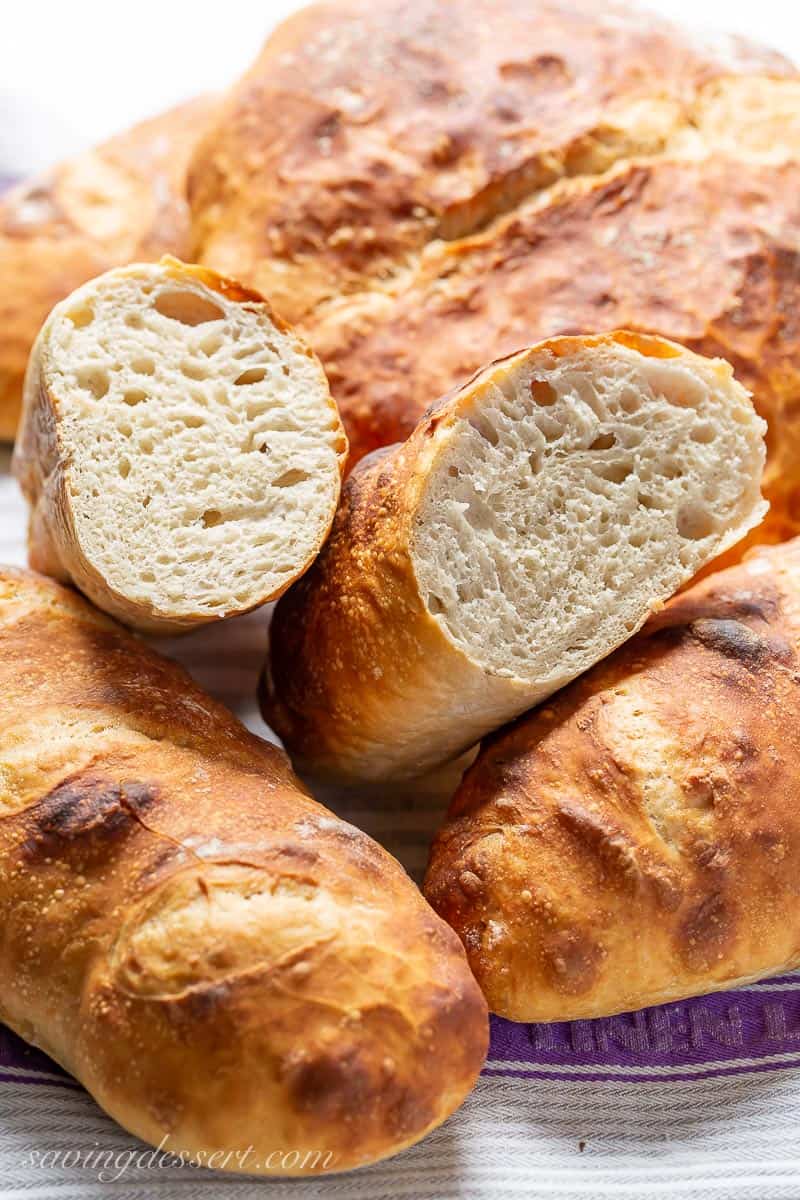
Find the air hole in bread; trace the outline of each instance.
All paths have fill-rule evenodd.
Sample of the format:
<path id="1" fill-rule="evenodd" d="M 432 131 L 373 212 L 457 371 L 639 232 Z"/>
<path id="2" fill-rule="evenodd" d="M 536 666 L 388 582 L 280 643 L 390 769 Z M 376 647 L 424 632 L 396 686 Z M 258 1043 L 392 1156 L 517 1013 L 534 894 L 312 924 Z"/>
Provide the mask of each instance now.
<path id="1" fill-rule="evenodd" d="M 308 474 L 302 470 L 296 469 L 290 469 L 272 481 L 272 486 L 281 488 L 293 486 L 308 479 Z"/>
<path id="2" fill-rule="evenodd" d="M 223 519 L 222 513 L 218 510 L 214 509 L 208 509 L 202 515 L 202 522 L 205 528 L 209 528 L 214 527 L 222 523 Z"/>
<path id="3" fill-rule="evenodd" d="M 676 522 L 677 529 L 681 537 L 692 540 L 702 540 L 714 532 L 715 524 L 713 517 L 705 506 L 695 501 L 686 503 L 678 512 Z"/>
<path id="4" fill-rule="evenodd" d="M 94 309 L 89 305 L 83 305 L 72 310 L 67 313 L 67 319 L 77 328 L 83 328 L 91 324 L 94 318 Z"/>
<path id="5" fill-rule="evenodd" d="M 122 457 L 119 462 L 119 474 L 124 479 L 129 476 L 131 468 L 131 464 L 129 459 Z"/>
<path id="6" fill-rule="evenodd" d="M 693 441 L 702 444 L 709 444 L 714 440 L 715 434 L 713 426 L 708 423 L 700 423 L 693 427 L 690 435 Z"/>
<path id="7" fill-rule="evenodd" d="M 561 424 L 549 416 L 544 414 L 537 414 L 536 419 L 536 423 L 540 431 L 548 442 L 555 442 L 560 438 L 563 430 Z"/>
<path id="8" fill-rule="evenodd" d="M 241 373 L 234 381 L 235 385 L 242 386 L 258 383 L 263 381 L 266 375 L 266 367 L 252 367 Z"/>
<path id="9" fill-rule="evenodd" d="M 640 409 L 642 405 L 642 398 L 635 392 L 629 390 L 624 392 L 620 399 L 620 408 L 626 413 L 630 415 L 637 413 Z"/>
<path id="10" fill-rule="evenodd" d="M 492 446 L 497 446 L 499 440 L 497 431 L 491 423 L 477 414 L 470 417 L 469 422 L 473 429 L 486 441 Z"/>
<path id="11" fill-rule="evenodd" d="M 588 448 L 593 451 L 598 450 L 608 449 L 617 444 L 617 439 L 613 433 L 606 433 L 597 436 Z"/>
<path id="12" fill-rule="evenodd" d="M 533 379 L 530 384 L 530 390 L 531 396 L 535 403 L 541 406 L 550 407 L 556 402 L 557 397 L 557 393 L 550 383 L 545 381 Z"/>
<path id="13" fill-rule="evenodd" d="M 633 463 L 631 460 L 624 459 L 607 463 L 602 461 L 593 465 L 593 469 L 595 474 L 611 483 L 619 484 L 625 481 L 633 472 Z"/>
<path id="14" fill-rule="evenodd" d="M 146 357 L 138 357 L 132 360 L 131 366 L 133 371 L 137 374 L 148 376 L 152 376 L 155 372 L 155 363 L 152 358 Z"/>
<path id="15" fill-rule="evenodd" d="M 184 360 L 181 365 L 181 371 L 184 376 L 195 381 L 202 381 L 208 377 L 208 369 L 203 365 L 188 360 Z"/>
<path id="16" fill-rule="evenodd" d="M 198 349 L 209 358 L 222 349 L 224 344 L 224 340 L 222 336 L 216 333 L 209 333 L 198 343 Z"/>
<path id="17" fill-rule="evenodd" d="M 102 399 L 108 392 L 110 384 L 107 372 L 100 368 L 94 367 L 80 368 L 77 374 L 78 385 L 88 392 L 96 399 Z"/>
<path id="18" fill-rule="evenodd" d="M 211 299 L 196 292 L 188 290 L 164 290 L 159 293 L 154 302 L 155 309 L 164 316 L 188 326 L 195 326 L 224 319 L 224 310 Z"/>
<path id="19" fill-rule="evenodd" d="M 148 399 L 147 393 L 141 389 L 135 388 L 126 390 L 123 394 L 122 398 L 124 403 L 129 406 L 133 407 Z"/>

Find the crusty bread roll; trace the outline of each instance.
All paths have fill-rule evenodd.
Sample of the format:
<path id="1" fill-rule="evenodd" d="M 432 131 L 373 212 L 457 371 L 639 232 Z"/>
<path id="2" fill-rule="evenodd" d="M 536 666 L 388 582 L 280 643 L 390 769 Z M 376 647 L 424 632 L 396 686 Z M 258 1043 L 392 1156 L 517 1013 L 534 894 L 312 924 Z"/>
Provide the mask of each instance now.
<path id="1" fill-rule="evenodd" d="M 34 346 L 26 379 L 23 421 L 13 466 L 31 506 L 30 566 L 77 585 L 102 609 L 141 631 L 174 632 L 248 610 L 278 596 L 311 563 L 328 532 L 337 505 L 347 444 L 322 368 L 314 355 L 257 295 L 209 271 L 166 258 L 159 264 L 118 268 L 84 286 L 53 309 Z"/>
<path id="2" fill-rule="evenodd" d="M 349 478 L 331 537 L 311 571 L 278 605 L 272 625 L 270 667 L 264 679 L 265 714 L 295 757 L 316 771 L 348 778 L 381 779 L 417 775 L 464 750 L 486 733 L 556 690 L 628 638 L 659 605 L 711 558 L 741 538 L 765 513 L 758 486 L 764 457 L 763 426 L 726 362 L 701 358 L 670 342 L 623 332 L 604 337 L 554 339 L 493 364 L 435 407 L 405 443 L 367 459 Z"/>
<path id="3" fill-rule="evenodd" d="M 84 282 L 110 268 L 133 261 L 158 259 L 165 251 L 188 257 L 191 252 L 190 220 L 185 188 L 187 164 L 196 141 L 217 104 L 213 97 L 201 97 L 148 120 L 11 191 L 0 199 L 0 439 L 13 439 L 21 409 L 22 385 L 28 354 L 39 329 L 53 305 Z"/>
<path id="4" fill-rule="evenodd" d="M 398 863 L 363 833 L 333 816 L 305 793 L 278 749 L 249 734 L 226 710 L 203 694 L 181 669 L 146 648 L 70 591 L 28 572 L 0 571 L 0 929 L 0 1019 L 62 1063 L 126 1129 L 156 1145 L 249 1173 L 324 1173 L 367 1164 L 415 1142 L 457 1108 L 477 1077 L 487 1044 L 487 1010 L 455 935 L 434 915 Z"/>
<path id="5" fill-rule="evenodd" d="M 734 986 L 800 965 L 798 885 L 800 878 L 800 755 L 797 738 L 800 686 L 800 538 L 779 547 L 752 552 L 742 564 L 712 576 L 672 601 L 635 639 L 550 701 L 487 741 L 453 801 L 448 820 L 433 848 L 425 889 L 428 898 L 459 934 L 492 1009 L 513 1020 L 540 1021 L 591 1018 Z"/>

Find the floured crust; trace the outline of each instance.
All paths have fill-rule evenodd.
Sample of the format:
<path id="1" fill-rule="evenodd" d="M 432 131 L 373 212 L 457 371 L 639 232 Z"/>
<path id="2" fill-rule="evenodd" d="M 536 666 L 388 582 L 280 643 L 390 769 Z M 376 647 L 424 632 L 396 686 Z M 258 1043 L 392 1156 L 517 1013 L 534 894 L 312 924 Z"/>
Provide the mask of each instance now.
<path id="1" fill-rule="evenodd" d="M 462 784 L 432 851 L 425 889 L 428 899 L 462 937 L 474 971 L 494 1011 L 517 1021 L 591 1018 L 733 986 L 742 981 L 794 968 L 800 963 L 800 932 L 796 918 L 800 854 L 800 770 L 793 719 L 800 703 L 800 540 L 782 546 L 752 552 L 742 564 L 713 576 L 671 602 L 633 640 L 553 699 L 488 740 Z"/>
<path id="2" fill-rule="evenodd" d="M 0 918 L 3 930 L 0 1006 L 3 1021 L 63 1063 L 122 1126 L 155 1145 L 183 1154 L 229 1152 L 226 1169 L 268 1174 L 328 1173 L 368 1164 L 415 1142 L 456 1108 L 475 1082 L 487 1045 L 486 1009 L 454 934 L 433 914 L 397 862 L 364 834 L 334 817 L 303 791 L 280 751 L 249 734 L 226 710 L 203 694 L 180 668 L 153 653 L 71 592 L 34 574 L 6 569 L 0 571 L 0 686 L 7 701 L 0 713 Z M 250 1144 L 254 1150 L 244 1163 L 235 1155 Z M 269 1154 L 296 1149 L 291 1160 Z"/>
<path id="3" fill-rule="evenodd" d="M 29 351 L 39 329 L 52 307 L 85 281 L 112 267 L 132 261 L 158 259 L 165 251 L 188 257 L 191 247 L 190 222 L 185 193 L 186 167 L 200 132 L 210 118 L 216 102 L 212 97 L 201 97 L 139 124 L 98 147 L 7 193 L 0 202 L 0 439 L 13 439 L 20 413 L 23 379 Z"/>

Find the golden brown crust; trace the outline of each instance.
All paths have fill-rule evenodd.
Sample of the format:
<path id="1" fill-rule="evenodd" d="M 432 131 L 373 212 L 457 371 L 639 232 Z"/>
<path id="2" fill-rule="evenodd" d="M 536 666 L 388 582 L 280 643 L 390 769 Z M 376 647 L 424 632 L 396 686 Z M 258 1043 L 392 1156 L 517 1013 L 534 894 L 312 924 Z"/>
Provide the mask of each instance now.
<path id="1" fill-rule="evenodd" d="M 739 73 L 791 78 L 795 69 L 780 56 L 736 40 L 715 48 L 692 39 L 668 23 L 614 1 L 599 5 L 590 0 L 483 0 L 346 0 L 306 8 L 283 24 L 267 42 L 259 58 L 231 94 L 194 157 L 189 184 L 200 259 L 263 290 L 293 322 L 330 297 L 392 283 L 429 239 L 461 237 L 560 177 L 602 171 L 620 157 L 661 152 L 676 132 L 691 125 L 694 105 L 704 86 Z"/>
<path id="2" fill-rule="evenodd" d="M 188 255 L 191 247 L 189 212 L 185 196 L 186 167 L 197 138 L 211 116 L 217 101 L 203 96 L 142 123 L 94 149 L 53 169 L 49 174 L 13 189 L 0 200 L 0 439 L 13 439 L 20 410 L 23 376 L 30 349 L 39 328 L 53 305 L 87 280 L 109 268 L 135 260 L 157 260 L 165 251 Z"/>
<path id="3" fill-rule="evenodd" d="M 438 464 L 465 421 L 476 423 L 484 397 L 514 387 L 522 370 L 540 372 L 546 380 L 557 358 L 574 358 L 577 370 L 588 373 L 592 353 L 622 346 L 645 357 L 683 357 L 687 372 L 697 371 L 699 362 L 680 345 L 625 330 L 602 335 L 550 339 L 482 367 L 468 382 L 435 402 L 404 443 L 373 452 L 359 463 L 345 481 L 330 536 L 310 570 L 278 602 L 270 629 L 270 652 L 261 687 L 262 711 L 295 760 L 317 775 L 349 781 L 396 780 L 423 775 L 473 746 L 481 737 L 575 677 L 560 663 L 545 679 L 518 678 L 513 671 L 491 671 L 430 612 L 415 566 L 413 543 L 425 495 Z M 676 585 L 650 599 L 660 603 Z M 637 617 L 640 625 L 648 614 L 646 605 Z"/>
<path id="4" fill-rule="evenodd" d="M 800 855 L 800 767 L 795 726 L 800 704 L 800 538 L 789 544 L 752 553 L 744 563 L 709 578 L 674 600 L 626 645 L 559 695 L 488 740 L 453 800 L 447 823 L 434 844 L 425 887 L 429 900 L 462 937 L 474 971 L 494 1011 L 517 1020 L 558 1020 L 598 1016 L 695 995 L 800 964 L 800 932 L 796 916 Z"/>
<path id="5" fill-rule="evenodd" d="M 796 246 L 800 229 L 800 163 L 748 165 L 719 157 L 695 162 L 668 160 L 624 165 L 603 179 L 572 183 L 553 193 L 545 205 L 530 204 L 475 238 L 430 248 L 412 281 L 395 298 L 375 297 L 328 314 L 311 335 L 324 364 L 351 440 L 351 462 L 379 443 L 405 438 L 434 395 L 447 390 L 489 357 L 554 334 L 628 327 L 673 338 L 701 353 L 728 358 L 768 423 L 769 460 L 764 486 L 772 511 L 757 532 L 758 541 L 786 539 L 800 529 L 800 271 Z"/>
<path id="6" fill-rule="evenodd" d="M 288 1173 L 339 1170 L 367 1163 L 412 1143 L 456 1108 L 476 1078 L 488 1040 L 485 1007 L 454 935 L 428 908 L 399 865 L 364 834 L 334 817 L 304 793 L 281 753 L 248 733 L 229 713 L 202 693 L 181 669 L 156 655 L 64 588 L 28 573 L 5 569 L 0 575 L 0 684 L 7 701 L 0 712 L 0 959 L 0 1010 L 3 1020 L 63 1062 L 122 1125 L 156 1145 L 167 1134 L 169 1150 L 254 1150 L 248 1162 L 228 1161 L 229 1169 L 281 1172 L 280 1162 L 265 1165 L 270 1150 L 299 1151 Z"/>

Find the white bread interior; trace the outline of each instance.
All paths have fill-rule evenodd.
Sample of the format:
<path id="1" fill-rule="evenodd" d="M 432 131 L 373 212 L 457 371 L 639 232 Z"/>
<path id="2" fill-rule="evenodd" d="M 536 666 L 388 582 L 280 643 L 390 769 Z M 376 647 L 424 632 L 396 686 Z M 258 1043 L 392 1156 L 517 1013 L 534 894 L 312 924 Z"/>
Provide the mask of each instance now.
<path id="1" fill-rule="evenodd" d="M 48 518 L 51 538 L 72 527 L 60 555 L 65 573 L 115 616 L 141 628 L 170 630 L 248 610 L 280 594 L 313 559 L 327 533 L 338 499 L 346 440 L 320 364 L 307 347 L 254 296 L 205 284 L 203 272 L 169 260 L 112 271 L 84 286 L 55 308 L 42 331 L 29 372 L 29 387 L 50 397 L 58 440 L 57 464 L 66 474 L 69 514 L 54 514 L 46 480 L 32 529 Z M 78 550 L 84 569 L 75 571 L 71 551 Z"/>
<path id="2" fill-rule="evenodd" d="M 766 428 L 726 362 L 699 357 L 669 343 L 625 334 L 606 340 L 569 341 L 575 348 L 559 355 L 533 350 L 512 357 L 509 370 L 489 370 L 447 435 L 427 477 L 410 543 L 413 567 L 427 610 L 452 642 L 485 673 L 532 685 L 526 703 L 531 705 L 608 654 L 640 627 L 651 610 L 689 580 L 704 564 L 740 539 L 767 511 L 759 487 L 765 456 L 763 434 Z"/>

